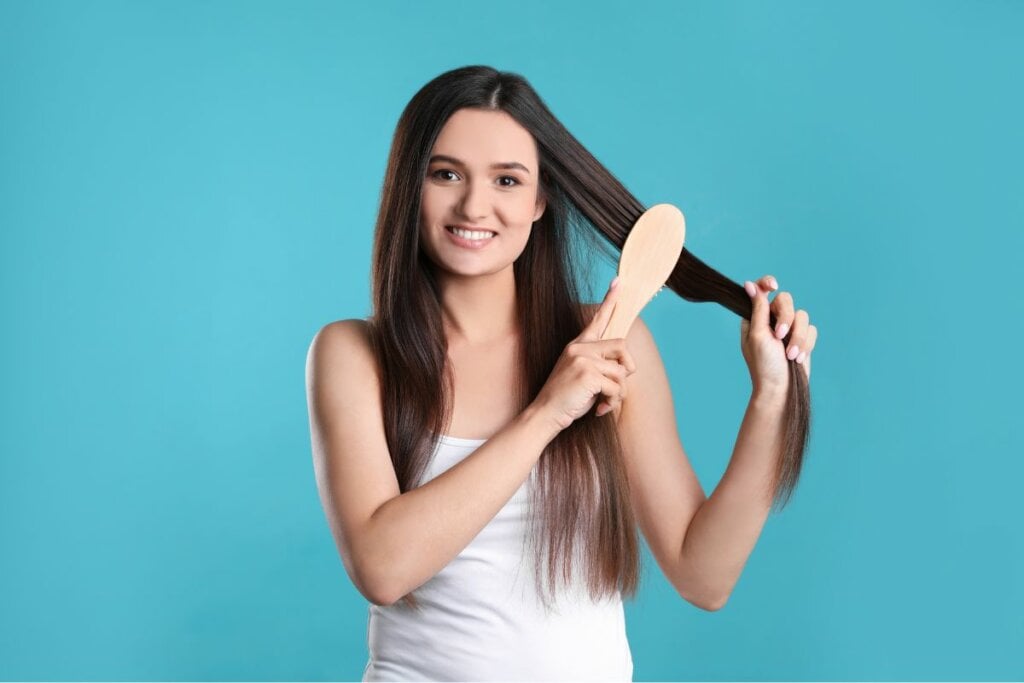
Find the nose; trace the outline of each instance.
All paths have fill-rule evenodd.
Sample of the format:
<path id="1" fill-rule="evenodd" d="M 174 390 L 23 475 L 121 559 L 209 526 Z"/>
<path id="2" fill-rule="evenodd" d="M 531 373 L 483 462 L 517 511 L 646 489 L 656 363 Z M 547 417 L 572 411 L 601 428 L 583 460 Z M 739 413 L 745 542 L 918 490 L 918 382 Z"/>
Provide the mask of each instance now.
<path id="1" fill-rule="evenodd" d="M 473 221 L 487 217 L 487 188 L 475 182 L 466 183 L 466 189 L 462 197 L 460 211 L 468 220 Z"/>

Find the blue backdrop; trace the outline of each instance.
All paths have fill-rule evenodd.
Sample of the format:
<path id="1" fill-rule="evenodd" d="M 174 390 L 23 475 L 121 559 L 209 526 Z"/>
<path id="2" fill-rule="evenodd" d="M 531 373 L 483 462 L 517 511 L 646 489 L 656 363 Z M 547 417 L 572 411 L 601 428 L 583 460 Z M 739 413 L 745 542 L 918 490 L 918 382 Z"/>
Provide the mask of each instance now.
<path id="1" fill-rule="evenodd" d="M 726 608 L 708 614 L 679 599 L 648 553 L 641 595 L 626 608 L 637 679 L 1024 679 L 1024 541 L 1020 530 L 1023 439 L 1012 417 L 1021 413 L 1021 255 L 1024 245 L 1023 4 L 1019 2 L 475 2 L 45 2 L 0 3 L 0 506 L 0 677 L 7 679 L 358 679 L 365 663 L 367 604 L 345 575 L 316 494 L 304 389 L 304 357 L 313 334 L 328 321 L 368 315 L 371 235 L 390 137 L 402 107 L 419 87 L 444 70 L 477 62 L 524 74 L 570 130 L 645 203 L 674 202 L 687 216 L 687 248 L 737 282 L 773 273 L 820 330 L 812 372 L 813 430 L 801 485 L 787 510 L 771 516 Z M 709 495 L 728 463 L 750 389 L 735 315 L 714 304 L 693 305 L 667 292 L 644 311 L 670 371 L 681 437 Z M 602 293 L 614 267 L 600 263 L 592 282 Z"/>

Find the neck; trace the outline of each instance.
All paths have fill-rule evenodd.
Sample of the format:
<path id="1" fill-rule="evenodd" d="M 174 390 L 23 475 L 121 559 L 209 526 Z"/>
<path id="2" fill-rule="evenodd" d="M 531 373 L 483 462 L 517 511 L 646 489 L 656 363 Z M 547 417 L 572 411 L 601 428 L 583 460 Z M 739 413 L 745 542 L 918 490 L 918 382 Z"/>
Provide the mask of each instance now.
<path id="1" fill-rule="evenodd" d="M 516 335 L 518 331 L 518 320 L 516 306 L 516 296 L 513 267 L 509 266 L 499 272 L 486 275 L 463 276 L 442 272 L 438 273 L 443 325 L 450 344 L 461 343 L 472 345 L 483 345 Z"/>

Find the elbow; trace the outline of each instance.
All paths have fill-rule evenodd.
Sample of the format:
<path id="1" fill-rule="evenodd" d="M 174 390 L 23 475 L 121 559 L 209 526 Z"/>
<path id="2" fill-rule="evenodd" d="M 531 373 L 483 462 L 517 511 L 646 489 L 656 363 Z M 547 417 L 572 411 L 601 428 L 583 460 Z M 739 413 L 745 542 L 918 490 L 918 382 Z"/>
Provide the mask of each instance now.
<path id="1" fill-rule="evenodd" d="M 367 601 L 377 606 L 384 607 L 391 606 L 397 600 L 392 597 L 392 593 L 384 588 L 376 585 L 361 581 L 356 583 L 357 588 Z"/>
<path id="2" fill-rule="evenodd" d="M 352 581 L 355 586 L 367 601 L 377 606 L 384 607 L 390 606 L 397 601 L 393 592 L 379 582 L 371 579 L 360 573 L 352 576 Z"/>
<path id="3" fill-rule="evenodd" d="M 686 601 L 702 610 L 709 612 L 714 612 L 719 610 L 724 607 L 728 600 L 728 597 L 710 600 L 706 599 L 695 599 L 682 596 Z"/>
<path id="4" fill-rule="evenodd" d="M 708 612 L 714 612 L 723 608 L 728 601 L 729 595 L 711 601 L 707 601 L 698 606 Z"/>
<path id="5" fill-rule="evenodd" d="M 353 583 L 368 602 L 381 607 L 387 607 L 393 605 L 399 598 L 380 572 L 368 571 L 365 566 L 356 566 L 350 574 Z"/>
<path id="6" fill-rule="evenodd" d="M 391 607 L 397 600 L 393 598 L 388 594 L 372 594 L 366 596 L 368 601 L 379 607 Z"/>
<path id="7" fill-rule="evenodd" d="M 682 598 L 688 602 L 698 608 L 708 612 L 715 612 L 724 607 L 728 600 L 728 596 L 721 598 L 710 599 L 704 598 L 699 599 L 680 594 Z"/>
<path id="8" fill-rule="evenodd" d="M 720 610 L 727 602 L 729 598 L 729 594 L 704 590 L 705 591 L 695 591 L 686 586 L 676 586 L 677 592 L 684 600 L 704 611 L 713 612 Z"/>
<path id="9" fill-rule="evenodd" d="M 380 571 L 380 563 L 370 558 L 364 556 L 340 543 L 339 548 L 343 564 L 351 582 L 361 595 L 369 602 L 377 606 L 386 607 L 394 604 L 397 600 L 384 572 Z"/>

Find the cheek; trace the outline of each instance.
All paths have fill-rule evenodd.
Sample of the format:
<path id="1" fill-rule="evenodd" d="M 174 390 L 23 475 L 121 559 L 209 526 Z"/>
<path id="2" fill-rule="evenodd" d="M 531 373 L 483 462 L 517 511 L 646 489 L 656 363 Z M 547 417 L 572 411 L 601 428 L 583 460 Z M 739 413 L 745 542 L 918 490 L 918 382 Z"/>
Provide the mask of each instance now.
<path id="1" fill-rule="evenodd" d="M 425 187 L 421 194 L 420 207 L 420 213 L 421 219 L 428 220 L 432 220 L 436 213 L 436 207 L 437 199 L 433 193 L 429 191 Z"/>
<path id="2" fill-rule="evenodd" d="M 506 221 L 510 224 L 529 227 L 533 222 L 533 218 L 536 208 L 536 198 L 523 192 L 523 196 L 516 197 L 506 203 L 505 208 Z"/>

